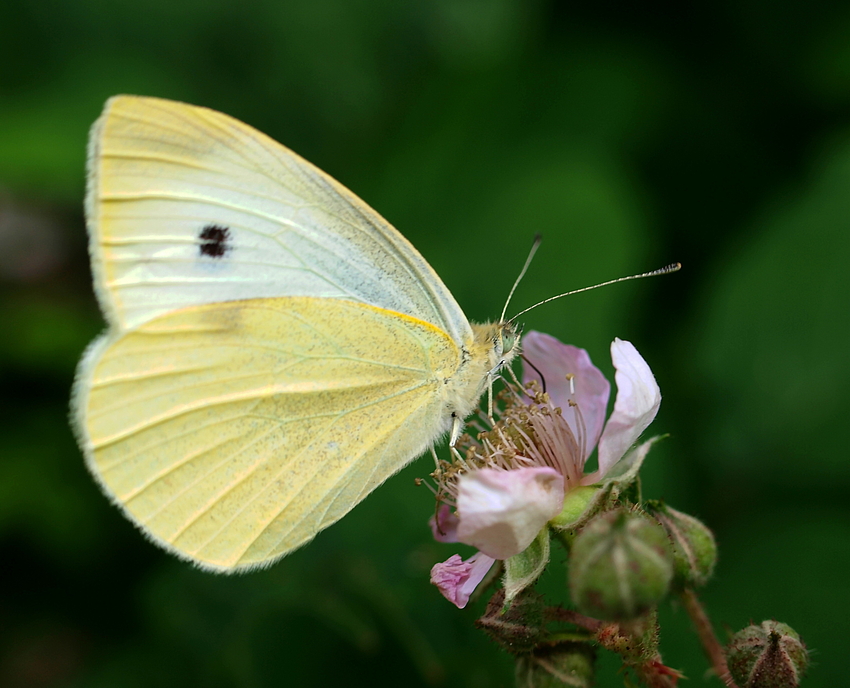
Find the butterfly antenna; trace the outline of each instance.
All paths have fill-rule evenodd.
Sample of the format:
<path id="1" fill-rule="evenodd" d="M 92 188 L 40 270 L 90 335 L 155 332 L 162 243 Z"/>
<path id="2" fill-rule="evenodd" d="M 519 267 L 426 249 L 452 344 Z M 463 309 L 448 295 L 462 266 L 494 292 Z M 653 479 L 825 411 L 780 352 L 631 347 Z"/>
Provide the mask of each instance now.
<path id="1" fill-rule="evenodd" d="M 527 258 L 523 267 L 519 275 L 515 281 L 510 291 L 500 316 L 499 323 L 504 322 L 505 315 L 510 302 L 518 285 L 524 276 L 534 256 L 542 241 L 542 235 L 538 233 L 535 237 Z"/>
<path id="2" fill-rule="evenodd" d="M 681 263 L 677 262 L 659 269 L 644 273 L 619 278 L 611 280 L 595 285 L 574 290 L 550 297 L 531 306 L 521 311 L 511 318 L 508 322 L 515 322 L 518 318 L 536 307 L 563 297 L 576 294 L 617 283 L 637 279 L 667 274 L 675 272 L 682 268 Z"/>

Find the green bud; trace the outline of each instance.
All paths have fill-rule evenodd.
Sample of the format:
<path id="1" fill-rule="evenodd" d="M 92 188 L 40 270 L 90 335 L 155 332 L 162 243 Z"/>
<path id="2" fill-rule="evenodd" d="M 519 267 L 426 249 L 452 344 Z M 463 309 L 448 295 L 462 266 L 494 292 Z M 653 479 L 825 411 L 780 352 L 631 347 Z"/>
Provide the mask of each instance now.
<path id="1" fill-rule="evenodd" d="M 667 594 L 673 575 L 673 565 L 668 538 L 664 530 L 650 518 L 639 513 L 616 509 L 596 516 L 576 537 L 571 551 L 569 567 L 569 585 L 572 598 L 580 612 L 601 619 L 614 621 L 633 619 L 654 607 Z"/>
<path id="2" fill-rule="evenodd" d="M 515 675 L 517 688 L 564 688 L 564 686 L 573 686 L 577 688 L 589 688 L 594 685 L 595 667 L 595 651 L 589 644 L 577 642 L 563 642 L 551 648 L 537 651 L 530 655 L 517 657 Z"/>
<path id="3" fill-rule="evenodd" d="M 527 587 L 506 606 L 504 589 L 498 590 L 488 603 L 484 615 L 475 622 L 476 626 L 484 631 L 496 642 L 509 652 L 516 654 L 528 654 L 547 636 L 543 613 L 544 605 L 542 596 Z"/>
<path id="4" fill-rule="evenodd" d="M 670 538 L 674 561 L 675 583 L 680 586 L 698 587 L 703 585 L 711 578 L 717 558 L 717 546 L 712 532 L 699 520 L 689 515 L 673 509 L 660 501 L 648 501 L 645 509 L 663 526 Z"/>
<path id="5" fill-rule="evenodd" d="M 759 625 L 751 625 L 735 634 L 727 648 L 727 662 L 730 673 L 740 688 L 797 688 L 808 665 L 808 652 L 799 635 L 786 624 L 775 621 L 764 621 Z"/>

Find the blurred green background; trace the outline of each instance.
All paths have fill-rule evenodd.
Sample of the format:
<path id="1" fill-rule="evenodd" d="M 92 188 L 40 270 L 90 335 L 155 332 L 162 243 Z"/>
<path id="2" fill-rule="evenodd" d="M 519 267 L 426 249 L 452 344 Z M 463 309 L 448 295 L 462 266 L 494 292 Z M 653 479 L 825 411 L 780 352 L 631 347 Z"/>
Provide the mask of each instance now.
<path id="1" fill-rule="evenodd" d="M 681 260 L 683 272 L 568 298 L 529 313 L 525 324 L 586 348 L 608 373 L 608 343 L 616 336 L 633 341 L 654 369 L 665 398 L 654 430 L 672 435 L 647 459 L 644 493 L 699 516 L 717 531 L 721 556 L 716 576 L 703 595 L 720 630 L 774 617 L 795 627 L 815 652 L 807 687 L 844 685 L 850 607 L 847 431 L 850 384 L 850 9 L 846 2 L 602 2 L 577 5 L 541 0 L 314 0 L 299 2 L 201 0 L 1 0 L 0 5 L 0 341 L 0 686 L 50 686 L 511 686 L 511 660 L 472 627 L 482 603 L 459 612 L 428 584 L 429 566 L 461 549 L 432 542 L 426 523 L 434 502 L 412 479 L 427 474 L 430 458 L 414 463 L 316 541 L 264 572 L 228 578 L 199 572 L 152 547 L 102 496 L 85 469 L 66 419 L 75 361 L 103 326 L 91 289 L 82 206 L 87 129 L 110 94 L 133 93 L 173 98 L 222 110 L 272 135 L 343 182 L 393 222 L 426 255 L 473 320 L 496 317 L 535 232 L 545 241 L 514 302 L 514 311 L 554 293 Z M 714 685 L 681 608 L 665 607 L 661 642 L 666 662 L 687 672 L 691 686 Z M 601 686 L 622 685 L 611 663 L 604 665 Z M 544 583 L 552 591 L 563 585 L 557 571 Z"/>

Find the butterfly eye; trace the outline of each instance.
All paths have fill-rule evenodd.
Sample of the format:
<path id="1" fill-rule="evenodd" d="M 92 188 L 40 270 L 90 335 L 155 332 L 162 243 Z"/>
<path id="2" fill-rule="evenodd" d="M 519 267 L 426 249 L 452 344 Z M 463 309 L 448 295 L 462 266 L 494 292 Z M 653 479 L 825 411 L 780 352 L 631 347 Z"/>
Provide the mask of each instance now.
<path id="1" fill-rule="evenodd" d="M 512 330 L 504 329 L 501 331 L 502 349 L 502 355 L 511 352 L 516 345 L 517 339 L 517 334 Z"/>

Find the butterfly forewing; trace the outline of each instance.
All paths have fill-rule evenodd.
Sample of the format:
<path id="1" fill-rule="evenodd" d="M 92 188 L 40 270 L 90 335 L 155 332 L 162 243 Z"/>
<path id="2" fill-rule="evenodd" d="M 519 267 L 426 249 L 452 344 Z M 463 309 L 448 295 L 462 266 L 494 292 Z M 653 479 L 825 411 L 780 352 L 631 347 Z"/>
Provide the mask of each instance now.
<path id="1" fill-rule="evenodd" d="M 186 306 L 250 298 L 293 296 L 344 298 L 403 313 L 436 325 L 460 344 L 471 340 L 469 325 L 453 297 L 421 255 L 377 213 L 340 184 L 286 148 L 240 121 L 212 110 L 160 99 L 120 96 L 110 100 L 91 134 L 87 206 L 96 289 L 108 319 L 121 330 L 131 329 L 155 317 Z"/>

